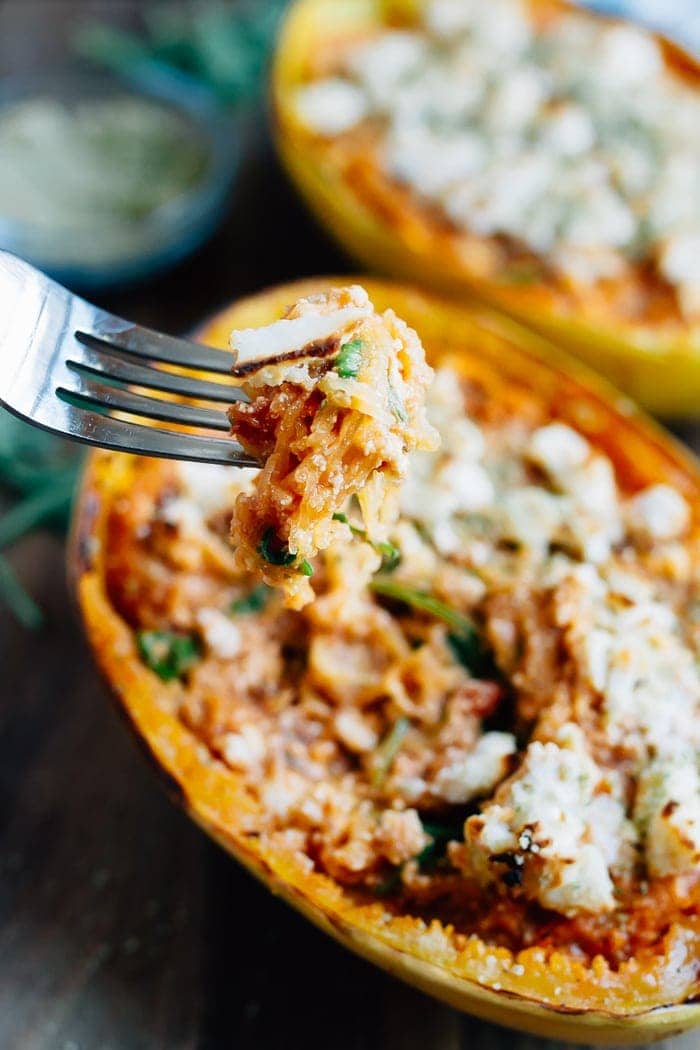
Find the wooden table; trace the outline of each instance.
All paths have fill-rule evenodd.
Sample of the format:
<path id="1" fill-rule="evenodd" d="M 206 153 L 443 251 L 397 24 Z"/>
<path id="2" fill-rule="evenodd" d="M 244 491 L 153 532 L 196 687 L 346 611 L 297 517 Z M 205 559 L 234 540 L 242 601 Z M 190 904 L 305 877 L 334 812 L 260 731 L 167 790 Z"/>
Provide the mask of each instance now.
<path id="1" fill-rule="evenodd" d="M 265 891 L 171 805 L 114 712 L 85 649 L 66 588 L 62 540 L 44 533 L 20 544 L 11 560 L 47 613 L 47 627 L 40 636 L 25 633 L 0 609 L 0 1050 L 220 1050 L 380 1050 L 533 1050 L 553 1045 L 471 1020 L 386 976 L 340 948 Z M 109 308 L 167 331 L 184 331 L 225 301 L 265 285 L 311 273 L 347 271 L 347 263 L 308 219 L 280 172 L 264 136 L 251 144 L 230 217 L 214 240 L 192 260 L 155 284 L 105 301 Z M 699 1047 L 697 1034 L 663 1044 L 676 1050 Z"/>

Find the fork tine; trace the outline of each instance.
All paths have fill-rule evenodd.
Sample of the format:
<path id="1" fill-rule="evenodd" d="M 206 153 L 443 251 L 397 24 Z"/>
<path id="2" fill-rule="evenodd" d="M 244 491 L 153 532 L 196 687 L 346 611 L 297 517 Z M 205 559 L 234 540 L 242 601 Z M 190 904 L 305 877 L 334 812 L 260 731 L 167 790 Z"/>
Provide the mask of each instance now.
<path id="1" fill-rule="evenodd" d="M 220 373 L 228 372 L 230 361 L 222 352 L 185 343 L 155 334 L 158 348 L 151 356 L 142 354 L 142 365 L 133 360 L 134 353 L 143 349 L 134 332 L 135 326 L 109 315 L 76 296 L 22 260 L 0 250 L 0 346 L 3 358 L 0 373 L 0 403 L 20 418 L 50 432 L 94 446 L 151 456 L 242 466 L 258 466 L 234 440 L 139 423 L 108 414 L 123 411 L 132 416 L 147 410 L 152 421 L 162 411 L 164 420 L 209 427 L 215 423 L 223 429 L 224 413 L 214 411 L 214 404 L 227 404 L 245 397 L 233 382 L 201 380 L 190 371 L 200 367 Z M 183 397 L 189 404 L 166 405 L 122 387 L 127 384 Z M 158 361 L 169 361 L 190 368 L 189 377 L 158 369 Z M 90 333 L 97 341 L 91 347 L 77 341 L 75 332 Z M 203 407 L 191 404 L 193 399 L 205 402 Z M 102 388 L 103 384 L 114 389 L 109 395 Z M 132 360 L 125 359 L 125 350 L 132 352 Z M 123 335 L 124 348 L 115 344 Z M 81 404 L 92 408 L 76 407 L 76 395 Z M 56 396 L 59 389 L 65 392 L 63 397 Z"/>
<path id="2" fill-rule="evenodd" d="M 79 442 L 115 451 L 162 458 L 212 463 L 241 467 L 259 467 L 259 463 L 243 451 L 240 445 L 232 440 L 207 437 L 141 425 L 92 412 L 74 409 L 70 412 L 67 436 Z"/>
<path id="3" fill-rule="evenodd" d="M 222 411 L 149 397 L 120 388 L 96 382 L 76 372 L 76 388 L 57 387 L 56 395 L 77 407 L 96 409 L 102 408 L 144 417 L 158 421 L 214 430 L 229 431 L 230 425 L 226 414 Z"/>
<path id="4" fill-rule="evenodd" d="M 68 359 L 66 363 L 71 370 L 87 373 L 105 380 L 113 380 L 132 385 L 174 394 L 192 399 L 228 404 L 237 400 L 245 400 L 245 396 L 239 387 L 171 373 L 148 365 L 141 365 L 122 360 L 108 352 L 98 353 L 86 348 L 81 359 Z"/>
<path id="5" fill-rule="evenodd" d="M 126 353 L 135 357 L 197 370 L 209 371 L 221 374 L 230 374 L 233 364 L 233 355 L 220 350 L 171 336 L 130 323 L 102 312 L 97 312 L 92 328 L 76 331 L 75 338 L 89 346 Z"/>

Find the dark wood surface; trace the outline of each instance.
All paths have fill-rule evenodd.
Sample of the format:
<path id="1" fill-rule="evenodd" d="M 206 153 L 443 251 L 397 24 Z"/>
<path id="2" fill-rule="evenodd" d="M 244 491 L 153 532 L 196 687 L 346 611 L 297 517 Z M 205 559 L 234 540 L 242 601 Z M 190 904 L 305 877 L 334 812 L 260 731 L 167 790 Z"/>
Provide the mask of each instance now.
<path id="1" fill-rule="evenodd" d="M 261 888 L 172 805 L 114 712 L 84 646 L 65 582 L 64 549 L 60 538 L 43 533 L 18 545 L 11 561 L 47 613 L 47 628 L 39 635 L 27 634 L 0 608 L 0 1050 L 281 1050 L 537 1050 L 551 1044 L 471 1020 L 400 984 L 341 949 Z M 184 331 L 227 300 L 269 284 L 316 272 L 343 272 L 349 265 L 307 218 L 278 169 L 265 134 L 258 129 L 248 147 L 232 210 L 218 235 L 194 258 L 149 286 L 104 299 L 107 307 L 170 332 Z M 8 3 L 0 6 L 0 70 L 15 53 L 6 34 Z M 698 1048 L 699 1038 L 693 1034 L 664 1044 L 674 1050 Z"/>

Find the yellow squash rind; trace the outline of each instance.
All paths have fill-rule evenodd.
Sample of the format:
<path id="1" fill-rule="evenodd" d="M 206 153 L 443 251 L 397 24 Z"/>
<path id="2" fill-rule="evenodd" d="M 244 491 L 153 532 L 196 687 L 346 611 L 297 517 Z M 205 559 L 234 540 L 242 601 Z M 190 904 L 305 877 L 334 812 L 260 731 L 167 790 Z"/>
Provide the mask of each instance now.
<path id="1" fill-rule="evenodd" d="M 423 0 L 296 0 L 287 16 L 279 38 L 272 78 L 272 95 L 277 144 L 284 165 L 313 212 L 349 253 L 372 271 L 414 282 L 462 300 L 476 299 L 495 307 L 582 358 L 650 411 L 665 416 L 690 416 L 700 414 L 700 326 L 675 322 L 651 326 L 596 318 L 582 313 L 563 312 L 543 286 L 510 284 L 478 278 L 458 243 L 459 239 L 438 226 L 430 215 L 416 206 L 393 215 L 391 223 L 357 194 L 342 176 L 325 141 L 309 133 L 296 114 L 294 99 L 297 88 L 308 76 L 309 56 L 323 52 L 326 41 L 370 30 L 388 17 L 409 16 Z M 667 46 L 671 61 L 680 61 L 686 74 L 696 80 L 700 92 L 700 68 L 691 57 Z M 551 5 L 562 0 L 539 0 Z"/>
<path id="2" fill-rule="evenodd" d="M 700 949 L 700 923 L 670 933 L 665 956 L 654 966 L 655 988 L 643 978 L 651 972 L 633 963 L 615 974 L 595 964 L 589 968 L 559 952 L 547 957 L 538 948 L 519 952 L 517 974 L 509 967 L 514 958 L 504 949 L 492 948 L 473 938 L 457 951 L 447 929 L 392 915 L 381 903 L 359 906 L 343 888 L 324 875 L 308 871 L 289 857 L 262 847 L 259 839 L 245 836 L 245 820 L 255 807 L 239 776 L 208 755 L 175 713 L 177 684 L 164 684 L 139 661 L 132 632 L 110 603 L 105 584 L 105 522 L 111 503 L 137 483 L 137 459 L 104 451 L 90 456 L 79 497 L 72 536 L 70 561 L 87 635 L 97 660 L 132 728 L 190 816 L 265 884 L 338 941 L 397 976 L 452 1005 L 484 1019 L 538 1034 L 588 1044 L 610 1045 L 639 1044 L 676 1034 L 700 1023 L 700 1004 L 683 1001 L 698 995 L 697 956 Z M 512 323 L 486 312 L 474 312 L 398 284 L 361 280 L 379 310 L 391 306 L 420 332 L 430 356 L 438 352 L 491 383 L 517 384 L 536 393 L 606 449 L 620 471 L 641 484 L 663 477 L 679 486 L 696 508 L 700 508 L 700 470 L 694 460 L 610 388 L 564 358 L 543 357 L 541 340 Z M 225 348 L 230 330 L 269 323 L 300 295 L 346 279 L 299 282 L 242 301 L 209 322 L 198 335 L 205 341 Z"/>

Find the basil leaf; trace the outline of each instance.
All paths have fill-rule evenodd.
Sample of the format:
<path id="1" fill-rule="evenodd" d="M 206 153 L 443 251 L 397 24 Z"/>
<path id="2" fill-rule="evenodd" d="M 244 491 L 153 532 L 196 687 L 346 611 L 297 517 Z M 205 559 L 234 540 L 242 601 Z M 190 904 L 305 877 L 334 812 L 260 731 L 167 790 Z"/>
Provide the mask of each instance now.
<path id="1" fill-rule="evenodd" d="M 137 643 L 140 655 L 146 665 L 164 681 L 170 681 L 182 677 L 186 672 L 201 656 L 197 641 L 191 636 L 174 632 L 153 630 L 155 631 L 142 631 L 137 634 Z"/>
<path id="2" fill-rule="evenodd" d="M 361 339 L 355 339 L 347 342 L 342 346 L 336 360 L 335 370 L 341 378 L 356 378 L 362 363 L 364 345 Z"/>
<path id="3" fill-rule="evenodd" d="M 263 610 L 267 603 L 271 594 L 271 590 L 266 584 L 260 584 L 253 589 L 248 595 L 234 601 L 230 607 L 230 612 L 235 615 L 250 614 L 259 612 Z"/>
<path id="4" fill-rule="evenodd" d="M 314 570 L 311 564 L 305 559 L 299 564 L 298 569 L 303 576 L 310 577 L 314 575 Z"/>

